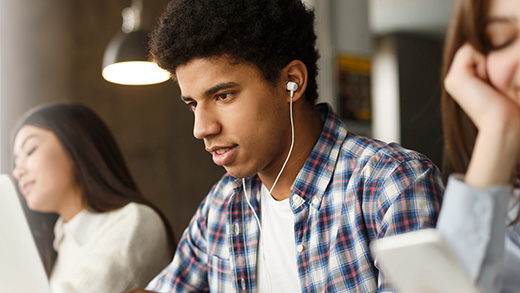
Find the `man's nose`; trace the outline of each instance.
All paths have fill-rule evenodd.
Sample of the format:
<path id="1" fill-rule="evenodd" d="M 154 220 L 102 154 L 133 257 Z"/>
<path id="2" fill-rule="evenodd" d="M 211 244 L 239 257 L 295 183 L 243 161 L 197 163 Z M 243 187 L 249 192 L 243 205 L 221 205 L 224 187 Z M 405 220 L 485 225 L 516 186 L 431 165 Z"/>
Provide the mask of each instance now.
<path id="1" fill-rule="evenodd" d="M 214 135 L 218 134 L 221 130 L 221 128 L 218 117 L 218 114 L 210 108 L 200 105 L 195 109 L 194 116 L 195 116 L 194 123 L 193 134 L 195 138 L 199 139 L 203 139 L 208 137 Z"/>

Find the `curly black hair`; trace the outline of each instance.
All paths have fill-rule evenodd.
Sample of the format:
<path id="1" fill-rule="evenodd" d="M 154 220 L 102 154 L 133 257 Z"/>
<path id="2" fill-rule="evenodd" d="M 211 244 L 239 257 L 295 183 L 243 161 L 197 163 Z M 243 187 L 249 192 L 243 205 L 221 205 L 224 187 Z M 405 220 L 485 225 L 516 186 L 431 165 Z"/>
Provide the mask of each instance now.
<path id="1" fill-rule="evenodd" d="M 223 56 L 228 56 L 237 61 L 252 64 L 259 68 L 266 80 L 272 83 L 277 81 L 283 68 L 293 60 L 300 60 L 306 65 L 308 72 L 308 82 L 305 94 L 306 99 L 314 104 L 317 98 L 317 84 L 316 84 L 318 52 L 316 48 L 316 35 L 314 29 L 314 11 L 308 8 L 299 0 L 171 0 L 151 36 L 150 46 L 152 58 L 161 67 L 175 76 L 176 67 L 187 63 L 194 58 L 205 58 Z"/>

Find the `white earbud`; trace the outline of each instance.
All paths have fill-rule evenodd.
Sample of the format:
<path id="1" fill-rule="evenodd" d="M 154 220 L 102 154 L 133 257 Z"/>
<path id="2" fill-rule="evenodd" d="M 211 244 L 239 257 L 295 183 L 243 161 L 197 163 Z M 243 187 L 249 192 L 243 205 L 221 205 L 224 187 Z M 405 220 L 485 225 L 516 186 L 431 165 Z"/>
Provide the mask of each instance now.
<path id="1" fill-rule="evenodd" d="M 290 81 L 287 81 L 286 84 L 287 90 L 293 92 L 297 90 L 298 88 L 298 84 L 294 82 Z"/>

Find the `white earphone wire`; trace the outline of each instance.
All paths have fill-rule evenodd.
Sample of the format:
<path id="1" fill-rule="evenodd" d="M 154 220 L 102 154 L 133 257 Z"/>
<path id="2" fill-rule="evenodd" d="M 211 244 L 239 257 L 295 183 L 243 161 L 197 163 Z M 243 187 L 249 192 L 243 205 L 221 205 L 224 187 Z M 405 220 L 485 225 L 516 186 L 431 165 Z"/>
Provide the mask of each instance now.
<path id="1" fill-rule="evenodd" d="M 293 149 L 295 136 L 294 134 L 294 130 L 293 111 L 292 112 L 293 104 L 293 98 L 294 92 L 292 89 L 290 92 L 290 112 L 291 132 L 291 144 L 289 152 L 283 165 L 274 182 L 273 185 L 269 191 L 269 193 L 272 197 L 272 192 L 274 189 L 289 159 Z"/>
<path id="2" fill-rule="evenodd" d="M 272 197 L 272 192 L 286 165 L 291 155 L 294 144 L 295 136 L 294 132 L 293 109 L 293 103 L 294 89 L 290 89 L 290 111 L 291 133 L 291 145 L 288 154 L 284 163 L 273 184 L 273 185 L 269 191 L 269 193 Z M 263 232 L 259 218 L 251 204 L 246 190 L 245 179 L 246 178 L 242 178 L 242 181 L 244 193 L 247 203 L 253 214 L 258 224 L 259 229 L 262 236 Z M 262 254 L 263 260 L 265 264 L 266 274 L 269 292 L 272 292 L 271 284 L 271 280 L 269 272 L 268 265 L 265 258 L 265 254 L 263 250 Z"/>

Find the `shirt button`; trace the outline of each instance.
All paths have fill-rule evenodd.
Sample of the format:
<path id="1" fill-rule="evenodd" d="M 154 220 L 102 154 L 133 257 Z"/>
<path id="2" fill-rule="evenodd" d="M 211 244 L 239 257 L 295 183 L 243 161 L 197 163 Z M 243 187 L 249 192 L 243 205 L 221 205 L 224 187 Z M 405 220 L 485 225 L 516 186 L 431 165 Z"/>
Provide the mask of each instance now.
<path id="1" fill-rule="evenodd" d="M 301 245 L 301 244 L 296 247 L 297 252 L 301 253 L 302 252 L 304 248 L 303 245 Z"/>
<path id="2" fill-rule="evenodd" d="M 292 196 L 292 200 L 295 202 L 298 202 L 299 198 L 299 196 L 295 194 Z"/>
<path id="3" fill-rule="evenodd" d="M 236 236 L 238 236 L 240 232 L 240 229 L 238 223 L 235 223 L 234 226 L 234 232 Z"/>
<path id="4" fill-rule="evenodd" d="M 245 290 L 246 288 L 246 284 L 245 279 L 241 279 L 241 284 L 242 290 Z"/>
<path id="5" fill-rule="evenodd" d="M 315 197 L 312 201 L 312 203 L 313 205 L 318 206 L 319 204 L 319 200 L 316 198 Z"/>

